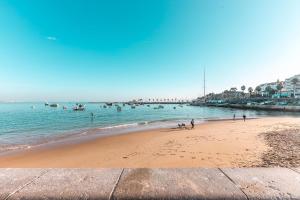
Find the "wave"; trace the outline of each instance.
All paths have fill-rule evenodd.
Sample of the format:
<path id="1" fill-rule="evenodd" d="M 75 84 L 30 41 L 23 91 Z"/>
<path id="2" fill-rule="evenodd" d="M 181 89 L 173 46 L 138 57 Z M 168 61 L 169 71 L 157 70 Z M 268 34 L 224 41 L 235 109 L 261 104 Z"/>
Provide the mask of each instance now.
<path id="1" fill-rule="evenodd" d="M 137 126 L 140 124 L 138 123 L 131 123 L 129 124 L 123 124 L 111 126 L 96 128 L 99 130 L 116 129 L 114 128 L 124 128 L 128 127 Z"/>

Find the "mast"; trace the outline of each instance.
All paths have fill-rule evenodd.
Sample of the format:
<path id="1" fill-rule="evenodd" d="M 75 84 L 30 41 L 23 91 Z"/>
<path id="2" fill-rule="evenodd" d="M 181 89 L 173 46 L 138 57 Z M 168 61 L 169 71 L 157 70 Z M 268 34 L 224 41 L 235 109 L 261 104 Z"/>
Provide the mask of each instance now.
<path id="1" fill-rule="evenodd" d="M 205 72 L 206 74 L 205 68 L 204 66 L 204 98 L 206 95 L 206 75 Z"/>

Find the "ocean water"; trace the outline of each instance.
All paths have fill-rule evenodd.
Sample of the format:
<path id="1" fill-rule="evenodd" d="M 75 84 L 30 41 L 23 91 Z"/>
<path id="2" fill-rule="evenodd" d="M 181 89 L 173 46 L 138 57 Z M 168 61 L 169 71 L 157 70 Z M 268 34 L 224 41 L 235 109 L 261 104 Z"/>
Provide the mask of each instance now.
<path id="1" fill-rule="evenodd" d="M 240 118 L 244 113 L 249 117 L 254 117 L 276 115 L 291 115 L 285 113 L 230 109 L 226 108 L 202 107 L 196 107 L 185 105 L 181 107 L 178 105 L 164 105 L 164 109 L 153 109 L 159 105 L 142 106 L 138 106 L 134 109 L 127 105 L 118 104 L 122 107 L 122 112 L 117 112 L 116 106 L 103 108 L 104 104 L 84 103 L 86 107 L 86 111 L 73 111 L 72 108 L 76 103 L 59 103 L 60 106 L 56 108 L 45 106 L 44 103 L 0 103 L 0 152 L 23 148 L 27 148 L 63 138 L 70 138 L 80 134 L 85 135 L 89 130 L 93 129 L 93 135 L 99 136 L 131 131 L 163 127 L 174 127 L 179 123 L 188 123 L 193 117 L 197 124 L 209 119 L 221 119 L 232 118 L 233 114 Z M 64 105 L 68 108 L 66 110 L 62 109 Z M 90 117 L 93 112 L 94 118 Z"/>

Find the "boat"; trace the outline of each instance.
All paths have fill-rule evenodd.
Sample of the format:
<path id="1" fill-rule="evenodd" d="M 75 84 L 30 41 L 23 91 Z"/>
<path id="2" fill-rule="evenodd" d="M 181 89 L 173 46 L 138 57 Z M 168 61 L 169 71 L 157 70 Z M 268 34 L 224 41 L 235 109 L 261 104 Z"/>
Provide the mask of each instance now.
<path id="1" fill-rule="evenodd" d="M 50 107 L 59 107 L 59 104 L 53 103 L 55 104 L 50 104 Z"/>
<path id="2" fill-rule="evenodd" d="M 46 101 L 44 105 L 46 106 L 49 106 L 49 103 L 47 102 Z"/>
<path id="3" fill-rule="evenodd" d="M 85 110 L 85 106 L 82 104 L 80 104 L 74 107 L 73 108 L 74 111 L 84 111 Z"/>
<path id="4" fill-rule="evenodd" d="M 133 109 L 137 108 L 133 105 L 133 106 L 130 107 Z"/>
<path id="5" fill-rule="evenodd" d="M 158 106 L 159 109 L 163 109 L 165 107 L 161 105 Z"/>
<path id="6" fill-rule="evenodd" d="M 114 104 L 110 103 L 106 103 L 107 106 L 112 106 Z"/>
<path id="7" fill-rule="evenodd" d="M 103 105 L 103 108 L 107 108 L 107 106 L 105 105 Z"/>
<path id="8" fill-rule="evenodd" d="M 118 112 L 122 112 L 120 111 L 122 110 L 120 106 L 118 106 L 117 109 Z"/>

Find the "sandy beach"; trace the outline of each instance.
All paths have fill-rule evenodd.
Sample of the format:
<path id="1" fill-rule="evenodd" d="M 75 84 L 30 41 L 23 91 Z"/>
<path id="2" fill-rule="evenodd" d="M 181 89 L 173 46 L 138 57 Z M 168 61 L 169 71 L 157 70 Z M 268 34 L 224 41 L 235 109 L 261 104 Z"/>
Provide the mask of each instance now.
<path id="1" fill-rule="evenodd" d="M 300 118 L 284 117 L 273 117 L 269 118 L 252 119 L 245 122 L 241 120 L 236 120 L 212 121 L 197 125 L 192 129 L 182 129 L 174 128 L 137 132 L 100 138 L 76 144 L 71 144 L 40 149 L 32 149 L 9 155 L 4 155 L 0 157 L 0 167 L 73 167 L 78 168 L 111 167 L 129 167 L 134 168 L 155 167 L 159 168 L 180 167 L 247 167 L 262 166 L 266 167 L 271 166 L 300 166 Z"/>

